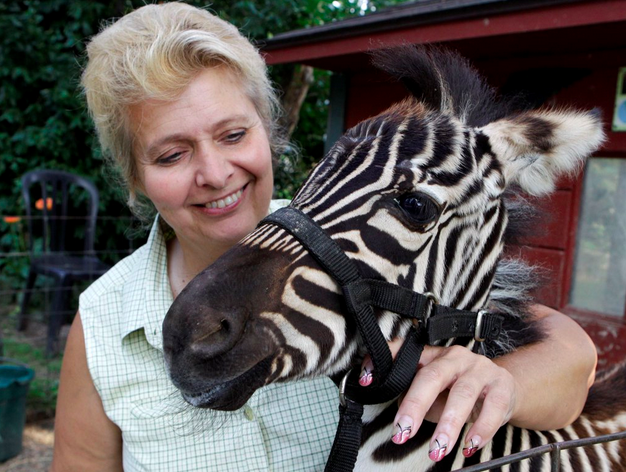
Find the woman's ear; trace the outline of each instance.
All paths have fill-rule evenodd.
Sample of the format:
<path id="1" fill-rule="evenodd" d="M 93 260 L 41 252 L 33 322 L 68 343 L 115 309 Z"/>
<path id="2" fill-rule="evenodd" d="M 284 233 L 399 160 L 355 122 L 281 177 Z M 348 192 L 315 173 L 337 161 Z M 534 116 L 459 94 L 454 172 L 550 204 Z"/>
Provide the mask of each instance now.
<path id="1" fill-rule="evenodd" d="M 507 184 L 516 183 L 526 192 L 532 195 L 542 195 L 554 191 L 556 181 L 563 175 L 573 174 L 583 166 L 585 159 L 599 148 L 605 139 L 599 110 L 586 111 L 588 112 L 566 111 L 532 111 L 495 121 L 476 130 L 488 137 L 491 150 L 501 164 Z"/>

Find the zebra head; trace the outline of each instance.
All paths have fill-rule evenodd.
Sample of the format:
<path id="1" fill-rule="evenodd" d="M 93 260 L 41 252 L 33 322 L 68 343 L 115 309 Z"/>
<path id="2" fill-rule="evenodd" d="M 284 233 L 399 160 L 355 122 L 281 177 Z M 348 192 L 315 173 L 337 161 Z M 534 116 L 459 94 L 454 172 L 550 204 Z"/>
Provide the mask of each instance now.
<path id="1" fill-rule="evenodd" d="M 559 176 L 576 171 L 604 139 L 598 113 L 554 110 L 513 112 L 462 58 L 447 52 L 404 47 L 378 54 L 377 65 L 405 83 L 414 95 L 349 130 L 314 169 L 291 203 L 318 223 L 358 266 L 364 277 L 384 280 L 418 292 L 433 292 L 442 304 L 473 311 L 493 305 L 492 286 L 502 251 L 507 212 L 502 194 L 513 185 L 532 195 L 551 193 Z M 257 388 L 272 382 L 309 376 L 337 374 L 357 362 L 364 353 L 354 321 L 346 316 L 340 287 L 290 234 L 275 226 L 263 224 L 190 282 L 171 307 L 164 322 L 164 349 L 172 380 L 192 405 L 228 410 L 241 407 Z M 381 331 L 388 340 L 403 333 L 409 323 L 381 309 L 376 314 Z"/>

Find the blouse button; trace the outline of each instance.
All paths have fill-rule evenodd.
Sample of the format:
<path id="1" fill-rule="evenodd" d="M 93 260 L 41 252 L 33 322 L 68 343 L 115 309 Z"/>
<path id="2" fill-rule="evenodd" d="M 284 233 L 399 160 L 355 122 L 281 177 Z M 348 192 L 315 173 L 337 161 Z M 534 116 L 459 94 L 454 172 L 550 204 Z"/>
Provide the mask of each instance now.
<path id="1" fill-rule="evenodd" d="M 245 418 L 250 421 L 254 420 L 254 412 L 252 408 L 250 406 L 246 405 L 245 405 L 243 410 Z"/>

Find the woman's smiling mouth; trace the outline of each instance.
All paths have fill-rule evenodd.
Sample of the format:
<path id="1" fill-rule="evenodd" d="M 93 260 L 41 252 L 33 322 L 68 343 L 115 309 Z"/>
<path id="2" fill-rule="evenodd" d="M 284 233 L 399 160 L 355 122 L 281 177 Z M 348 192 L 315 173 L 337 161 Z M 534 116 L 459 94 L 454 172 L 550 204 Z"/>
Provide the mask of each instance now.
<path id="1" fill-rule="evenodd" d="M 242 195 L 245 189 L 245 185 L 244 187 L 230 195 L 229 195 L 224 198 L 209 202 L 204 205 L 206 208 L 213 209 L 221 209 L 238 202 Z"/>

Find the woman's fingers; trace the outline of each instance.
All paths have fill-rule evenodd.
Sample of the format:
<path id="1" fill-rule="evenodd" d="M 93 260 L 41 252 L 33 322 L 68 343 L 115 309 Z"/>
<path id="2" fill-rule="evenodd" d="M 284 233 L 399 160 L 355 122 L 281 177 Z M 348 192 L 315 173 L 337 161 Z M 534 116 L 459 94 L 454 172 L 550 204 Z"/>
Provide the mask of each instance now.
<path id="1" fill-rule="evenodd" d="M 418 371 L 409 389 L 401 399 L 392 434 L 392 441 L 398 444 L 402 444 L 415 435 L 424 419 L 438 423 L 430 444 L 429 457 L 435 461 L 439 461 L 449 452 L 456 443 L 462 430 L 468 419 L 476 419 L 463 439 L 463 454 L 469 457 L 491 439 L 500 426 L 509 420 L 515 404 L 515 383 L 510 373 L 483 356 L 476 354 L 461 346 L 441 347 L 426 346 L 422 354 Z M 363 364 L 363 369 L 360 384 L 369 385 L 376 373 L 372 371 L 371 361 L 367 358 Z M 402 340 L 396 340 L 389 344 L 394 357 L 402 344 Z"/>
<path id="2" fill-rule="evenodd" d="M 484 386 L 480 380 L 474 379 L 467 375 L 462 375 L 454 382 L 450 388 L 445 405 L 442 411 L 429 448 L 429 458 L 434 461 L 439 461 L 454 447 L 464 426 L 471 414 L 478 400 Z"/>
<path id="3" fill-rule="evenodd" d="M 422 356 L 419 369 L 409 389 L 399 405 L 398 413 L 396 417 L 393 441 L 400 444 L 413 437 L 422 422 L 428 416 L 431 420 L 433 415 L 428 412 L 439 402 L 438 409 L 446 416 L 448 423 L 441 424 L 441 418 L 437 418 L 441 426 L 446 428 L 439 428 L 434 437 L 438 440 L 437 451 L 445 451 L 454 442 L 474 405 L 478 394 L 473 398 L 467 399 L 467 393 L 470 389 L 465 380 L 455 387 L 461 373 L 467 370 L 469 359 L 459 346 L 450 348 L 442 348 L 426 347 Z M 449 389 L 447 396 L 440 394 Z M 470 390 L 477 390 L 479 386 L 474 386 Z M 440 406 L 445 400 L 445 406 Z M 398 435 L 399 431 L 404 434 Z"/>
<path id="4" fill-rule="evenodd" d="M 477 417 L 464 438 L 463 453 L 466 457 L 470 457 L 492 439 L 495 434 L 502 425 L 508 422 L 511 417 L 513 409 L 516 399 L 512 376 L 509 383 L 506 376 L 502 376 L 486 389 L 485 396 L 480 405 L 480 409 Z"/>
<path id="5" fill-rule="evenodd" d="M 373 365 L 370 356 L 366 354 L 362 363 L 360 379 L 359 381 L 362 386 L 367 386 L 373 381 L 373 377 L 375 374 L 373 371 Z M 425 346 L 420 358 L 419 367 L 429 363 L 441 354 L 441 350 L 446 348 L 430 346 Z M 395 338 L 387 343 L 389 347 L 394 359 L 404 342 L 404 339 L 399 338 Z"/>
<path id="6" fill-rule="evenodd" d="M 359 384 L 362 386 L 367 386 L 371 384 L 373 380 L 373 376 L 376 374 L 373 371 L 373 364 L 369 355 L 366 355 L 362 363 L 360 376 L 359 379 Z M 388 343 L 389 347 L 394 358 L 401 347 L 404 341 L 404 339 L 396 338 Z"/>
<path id="7" fill-rule="evenodd" d="M 515 392 L 515 384 L 511 374 L 485 357 L 470 353 L 473 357 L 470 366 L 466 371 L 461 373 L 452 385 L 443 411 L 439 419 L 433 438 L 430 457 L 434 460 L 440 460 L 455 444 L 457 440 L 462 440 L 463 455 L 469 457 L 491 440 L 499 428 L 510 419 L 516 401 Z M 435 441 L 439 438 L 449 439 L 447 451 L 438 452 L 437 446 L 444 441 Z M 458 436 L 467 422 L 474 421 L 471 427 L 462 439 Z"/>

